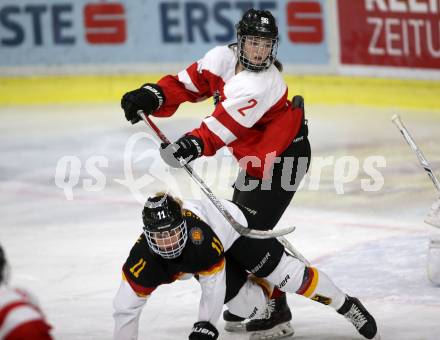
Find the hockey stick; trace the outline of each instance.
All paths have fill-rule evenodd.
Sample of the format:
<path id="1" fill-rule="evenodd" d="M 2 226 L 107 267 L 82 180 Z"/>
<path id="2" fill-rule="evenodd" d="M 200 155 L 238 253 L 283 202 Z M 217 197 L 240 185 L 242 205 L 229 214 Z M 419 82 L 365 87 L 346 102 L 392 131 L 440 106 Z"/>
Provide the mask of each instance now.
<path id="1" fill-rule="evenodd" d="M 440 192 L 440 182 L 433 171 L 430 164 L 425 157 L 422 152 L 418 147 L 408 131 L 401 120 L 399 115 L 394 115 L 392 118 L 392 122 L 397 126 L 404 138 L 418 158 L 418 160 L 421 165 L 427 173 L 437 190 Z"/>
<path id="2" fill-rule="evenodd" d="M 184 159 L 180 157 L 179 161 L 180 163 L 189 175 L 200 188 L 207 197 L 224 217 L 239 234 L 247 237 L 260 239 L 280 237 L 280 236 L 285 235 L 294 231 L 296 227 L 287 227 L 276 231 L 272 230 L 259 230 L 247 228 L 236 221 L 212 192 L 200 177 Z M 145 115 L 143 111 L 138 111 L 137 114 L 155 133 L 162 142 L 171 144 L 167 137 L 163 133 L 147 115 Z"/>
<path id="3" fill-rule="evenodd" d="M 307 266 L 310 266 L 310 263 L 294 246 L 283 236 L 277 238 L 278 240 L 290 254 L 291 255 L 296 258 L 302 262 Z"/>

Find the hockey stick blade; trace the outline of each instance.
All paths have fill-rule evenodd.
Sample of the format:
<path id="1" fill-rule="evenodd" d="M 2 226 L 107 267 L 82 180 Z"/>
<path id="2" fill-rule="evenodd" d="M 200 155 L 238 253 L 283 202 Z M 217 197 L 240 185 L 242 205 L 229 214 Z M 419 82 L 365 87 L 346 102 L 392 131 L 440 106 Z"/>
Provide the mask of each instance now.
<path id="1" fill-rule="evenodd" d="M 221 214 L 240 235 L 252 238 L 260 239 L 273 238 L 279 237 L 290 233 L 296 230 L 294 226 L 284 228 L 276 230 L 260 230 L 248 228 L 237 222 L 221 203 L 201 178 L 183 158 L 178 160 L 185 170 L 202 191 Z M 164 134 L 150 118 L 142 111 L 138 111 L 137 114 L 152 130 L 163 143 L 170 143 L 169 139 Z"/>
<path id="2" fill-rule="evenodd" d="M 394 123 L 401 133 L 405 140 L 413 151 L 418 159 L 419 162 L 424 169 L 427 173 L 437 190 L 440 191 L 440 182 L 435 174 L 432 169 L 430 164 L 422 152 L 418 147 L 414 140 L 407 129 L 404 125 L 399 115 L 394 115 L 391 120 Z"/>
<path id="3" fill-rule="evenodd" d="M 310 266 L 310 263 L 294 246 L 283 236 L 277 238 L 279 242 L 283 245 L 286 250 L 290 252 L 292 256 L 296 258 L 302 262 L 307 266 Z"/>

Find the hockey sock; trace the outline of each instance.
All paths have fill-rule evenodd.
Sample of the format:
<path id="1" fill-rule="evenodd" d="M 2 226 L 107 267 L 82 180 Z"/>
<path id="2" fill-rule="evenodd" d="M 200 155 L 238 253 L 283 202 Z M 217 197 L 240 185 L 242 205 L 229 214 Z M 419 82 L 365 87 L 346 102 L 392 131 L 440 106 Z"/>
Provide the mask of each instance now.
<path id="1" fill-rule="evenodd" d="M 272 299 L 276 299 L 280 297 L 285 294 L 286 294 L 286 293 L 280 290 L 276 287 L 274 287 L 273 291 L 270 297 Z"/>
<path id="2" fill-rule="evenodd" d="M 311 267 L 306 267 L 304 273 L 303 281 L 300 287 L 295 293 L 302 295 L 320 303 L 330 306 L 337 310 L 342 306 L 345 300 L 345 295 L 331 280 L 325 273 L 315 268 Z"/>

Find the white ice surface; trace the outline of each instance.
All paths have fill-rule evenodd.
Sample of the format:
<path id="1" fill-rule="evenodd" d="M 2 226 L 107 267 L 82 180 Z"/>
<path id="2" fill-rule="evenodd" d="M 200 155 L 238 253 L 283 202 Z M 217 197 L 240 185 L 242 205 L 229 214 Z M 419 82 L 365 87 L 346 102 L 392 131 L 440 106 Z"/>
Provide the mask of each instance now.
<path id="1" fill-rule="evenodd" d="M 88 340 L 110 339 L 112 332 L 112 300 L 120 281 L 120 269 L 133 243 L 141 231 L 141 205 L 127 187 L 116 181 L 126 178 L 124 170 L 124 149 L 131 135 L 146 130 L 141 124 L 132 127 L 124 121 L 117 104 L 105 106 L 0 107 L 0 241 L 7 252 L 13 271 L 11 285 L 26 287 L 38 296 L 58 340 Z M 343 290 L 360 298 L 377 320 L 382 339 L 440 339 L 440 287 L 433 287 L 426 277 L 426 256 L 428 240 L 437 230 L 424 224 L 423 220 L 437 194 L 389 118 L 399 112 L 437 171 L 440 165 L 440 113 L 387 111 L 352 107 L 327 107 L 315 106 L 308 108 L 313 155 L 319 157 L 354 155 L 362 162 L 371 154 L 386 157 L 387 167 L 380 170 L 386 182 L 379 192 L 361 191 L 360 180 L 369 177 L 362 171 L 354 180 L 344 186 L 345 195 L 336 194 L 333 177 L 335 167 L 327 167 L 322 173 L 319 190 L 311 190 L 307 183 L 283 216 L 280 225 L 294 224 L 298 230 L 288 237 L 316 266 L 328 273 Z M 153 340 L 186 339 L 197 313 L 200 290 L 194 279 L 158 288 L 149 301 L 141 318 L 140 338 Z M 300 297 L 289 295 L 288 301 L 294 312 L 295 339 L 361 339 L 353 327 L 331 309 Z M 140 185 L 141 198 L 165 187 L 152 141 L 142 140 L 134 148 L 133 174 L 136 180 L 156 166 L 158 179 L 148 175 Z M 80 181 L 73 191 L 73 200 L 67 200 L 62 190 L 55 185 L 55 169 L 60 158 L 68 155 L 77 156 L 82 164 Z M 159 121 L 160 126 L 174 139 L 194 126 L 210 111 L 211 107 L 203 104 L 185 107 L 175 118 Z M 236 167 L 219 172 L 215 164 L 207 163 L 202 175 L 220 197 L 230 197 Z M 83 180 L 92 179 L 83 166 L 90 156 L 105 156 L 109 166 L 100 168 L 106 179 L 105 189 L 98 191 L 88 191 L 83 188 Z M 183 172 L 166 173 L 165 181 L 186 197 L 201 197 Z M 219 321 L 220 339 L 248 339 L 245 335 L 229 334 L 222 330 L 223 321 Z M 231 158 L 217 156 L 227 165 Z"/>

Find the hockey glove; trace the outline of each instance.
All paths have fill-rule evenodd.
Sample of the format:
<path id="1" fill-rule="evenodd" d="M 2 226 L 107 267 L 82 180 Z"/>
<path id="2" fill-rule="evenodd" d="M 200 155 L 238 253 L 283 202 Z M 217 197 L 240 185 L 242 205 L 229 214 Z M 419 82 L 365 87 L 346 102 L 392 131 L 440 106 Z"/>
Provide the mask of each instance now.
<path id="1" fill-rule="evenodd" d="M 295 110 L 295 108 L 301 108 L 304 112 L 304 100 L 302 96 L 298 95 L 297 95 L 293 97 L 292 102 L 292 106 Z"/>
<path id="2" fill-rule="evenodd" d="M 219 334 L 219 333 L 215 326 L 214 326 L 209 322 L 205 321 L 201 321 L 195 323 L 189 336 L 189 340 L 214 340 L 218 338 Z"/>
<path id="3" fill-rule="evenodd" d="M 180 168 L 184 166 L 180 164 L 179 159 L 182 158 L 188 163 L 199 157 L 203 154 L 203 142 L 198 138 L 194 136 L 190 135 L 185 135 L 172 144 L 162 143 L 160 147 L 160 154 L 165 163 L 174 168 Z"/>
<path id="4" fill-rule="evenodd" d="M 307 119 L 305 119 L 304 99 L 301 95 L 297 95 L 292 98 L 292 108 L 295 109 L 301 109 L 303 114 L 303 122 L 302 126 L 300 130 L 295 138 L 295 142 L 297 139 L 298 141 L 303 140 L 298 137 L 305 136 L 303 137 L 308 137 L 308 126 Z"/>
<path id="5" fill-rule="evenodd" d="M 125 93 L 121 100 L 121 106 L 125 113 L 125 118 L 133 124 L 137 123 L 140 119 L 137 113 L 140 110 L 144 111 L 144 113 L 148 115 L 160 108 L 164 104 L 165 98 L 162 90 L 159 85 L 153 84 L 148 84 L 148 83 L 141 86 L 141 88 Z"/>

